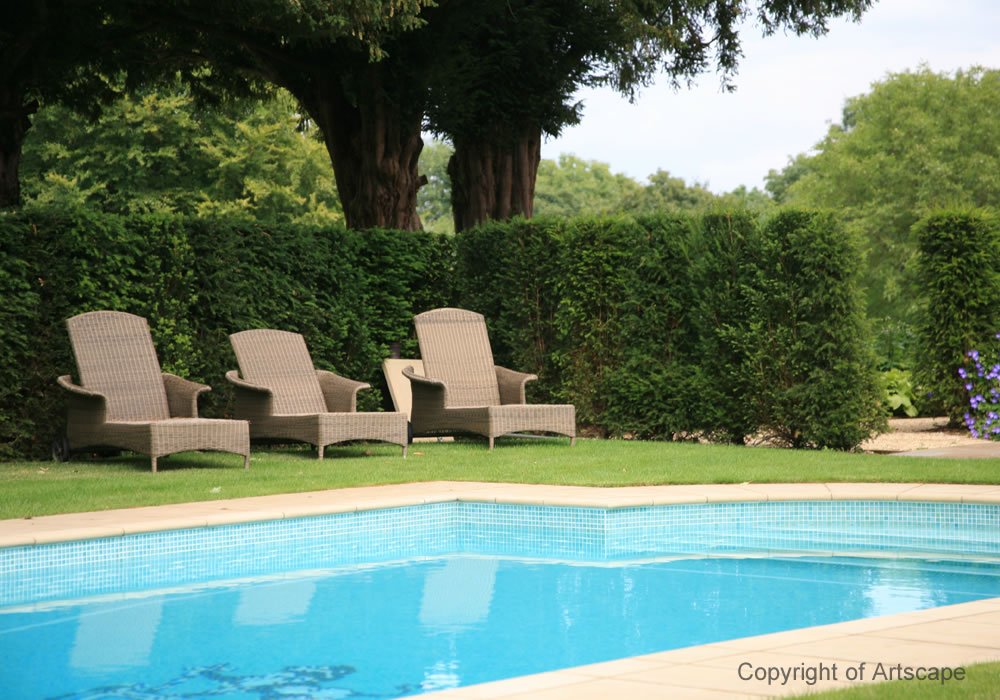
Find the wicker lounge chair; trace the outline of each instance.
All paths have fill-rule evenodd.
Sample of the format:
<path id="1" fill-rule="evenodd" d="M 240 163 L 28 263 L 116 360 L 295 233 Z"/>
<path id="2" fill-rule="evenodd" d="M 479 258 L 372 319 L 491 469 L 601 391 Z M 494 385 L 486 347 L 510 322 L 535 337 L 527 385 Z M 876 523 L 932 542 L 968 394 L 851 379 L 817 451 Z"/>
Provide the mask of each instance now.
<path id="1" fill-rule="evenodd" d="M 356 412 L 356 396 L 359 389 L 370 388 L 368 384 L 347 379 L 328 371 L 315 369 L 303 337 L 297 333 L 267 329 L 255 329 L 232 334 L 230 338 L 240 369 L 227 372 L 226 378 L 236 386 L 235 416 L 249 420 L 251 438 L 277 438 L 307 442 L 316 446 L 321 460 L 326 445 L 353 440 L 370 440 L 390 442 L 401 446 L 405 458 L 407 446 L 407 420 L 404 414 L 396 412 Z"/>
<path id="2" fill-rule="evenodd" d="M 480 313 L 460 309 L 442 308 L 419 314 L 414 319 L 425 375 L 420 376 L 410 368 L 402 370 L 411 383 L 412 403 L 411 419 L 413 435 L 422 436 L 467 432 L 487 436 L 492 451 L 495 437 L 517 431 L 539 431 L 568 435 L 575 443 L 575 408 L 571 405 L 526 405 L 525 384 L 538 376 L 513 371 L 495 365 L 484 319 Z"/>
<path id="3" fill-rule="evenodd" d="M 249 425 L 244 421 L 198 418 L 197 413 L 197 396 L 211 387 L 161 372 L 146 319 L 127 313 L 111 311 L 94 311 L 67 319 L 67 326 L 79 373 L 80 385 L 75 384 L 69 375 L 60 376 L 57 383 L 70 393 L 65 452 L 84 447 L 110 446 L 150 455 L 153 473 L 157 471 L 157 457 L 188 450 L 211 450 L 235 453 L 244 456 L 244 469 L 249 467 Z"/>

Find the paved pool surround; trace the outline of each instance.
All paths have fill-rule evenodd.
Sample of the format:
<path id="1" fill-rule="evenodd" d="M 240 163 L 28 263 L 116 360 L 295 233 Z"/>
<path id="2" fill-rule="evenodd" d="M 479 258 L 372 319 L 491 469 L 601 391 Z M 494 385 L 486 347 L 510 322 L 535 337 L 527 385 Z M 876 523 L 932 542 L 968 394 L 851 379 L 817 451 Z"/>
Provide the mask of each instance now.
<path id="1" fill-rule="evenodd" d="M 883 679 L 886 675 L 923 667 L 954 669 L 983 661 L 1000 660 L 1000 597 L 898 615 L 885 616 L 710 644 L 454 689 L 419 697 L 464 699 L 511 698 L 542 700 L 605 698 L 734 698 L 773 697 L 858 684 L 848 675 L 860 675 L 867 681 Z M 1000 504 L 1000 485 L 886 484 L 847 483 L 704 485 L 604 488 L 463 482 L 428 482 L 215 501 L 0 521 L 0 546 L 5 547 L 121 536 L 136 533 L 212 526 L 453 501 L 614 508 L 657 505 L 778 501 L 909 501 Z M 769 682 L 766 673 L 785 675 Z"/>

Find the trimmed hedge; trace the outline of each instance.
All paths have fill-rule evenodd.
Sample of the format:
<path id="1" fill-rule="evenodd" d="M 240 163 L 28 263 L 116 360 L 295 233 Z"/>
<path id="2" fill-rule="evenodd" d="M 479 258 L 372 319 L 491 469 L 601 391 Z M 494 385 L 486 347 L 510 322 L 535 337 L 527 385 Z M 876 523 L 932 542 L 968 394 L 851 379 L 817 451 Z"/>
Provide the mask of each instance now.
<path id="1" fill-rule="evenodd" d="M 744 346 L 748 351 L 743 363 L 750 400 L 758 429 L 794 447 L 819 446 L 850 450 L 886 423 L 879 404 L 884 395 L 876 370 L 876 359 L 867 341 L 869 335 L 857 282 L 861 255 L 830 212 L 783 211 L 766 223 L 761 241 L 760 256 L 749 297 L 750 321 Z"/>
<path id="2" fill-rule="evenodd" d="M 796 446 L 852 448 L 880 426 L 879 395 L 856 288 L 856 250 L 827 213 L 784 212 L 763 228 L 749 215 L 720 213 L 701 217 L 540 219 L 493 222 L 453 237 L 394 231 L 317 230 L 158 215 L 122 217 L 76 211 L 1 215 L 0 328 L 0 458 L 47 456 L 51 439 L 64 426 L 65 405 L 54 378 L 75 371 L 63 321 L 74 314 L 107 307 L 148 317 L 163 368 L 217 387 L 200 408 L 204 416 L 227 416 L 231 393 L 222 376 L 236 366 L 227 335 L 258 326 L 302 332 L 317 366 L 371 383 L 376 391 L 361 393 L 360 409 L 389 408 L 380 366 L 392 342 L 402 342 L 402 356 L 417 357 L 412 315 L 437 306 L 452 305 L 478 310 L 486 317 L 497 363 L 540 375 L 529 387 L 529 400 L 574 402 L 582 433 L 660 439 L 702 437 L 739 443 L 763 432 Z"/>
<path id="3" fill-rule="evenodd" d="M 390 403 L 380 367 L 392 341 L 402 341 L 405 352 L 416 355 L 411 316 L 424 310 L 452 303 L 452 242 L 431 234 L 375 231 L 361 234 L 340 228 L 318 231 L 290 226 L 272 228 L 160 215 L 122 217 L 79 210 L 37 215 L 0 215 L 3 261 L 0 265 L 0 343 L 0 458 L 48 456 L 51 440 L 65 425 L 65 400 L 54 381 L 59 374 L 76 374 L 64 319 L 96 308 L 120 310 L 147 317 L 163 369 L 213 386 L 216 390 L 201 400 L 200 414 L 213 418 L 227 415 L 231 392 L 223 374 L 237 365 L 228 340 L 229 333 L 256 327 L 271 327 L 303 333 L 316 366 L 373 384 L 373 390 L 359 394 L 359 408 L 371 410 Z"/>
<path id="4" fill-rule="evenodd" d="M 918 384 L 933 395 L 933 399 L 946 410 L 953 426 L 962 425 L 962 417 L 967 408 L 966 393 L 957 373 L 968 351 L 992 344 L 994 334 L 1000 331 L 1000 223 L 997 218 L 978 211 L 962 210 L 940 210 L 929 215 L 915 226 L 918 242 L 918 278 L 923 298 L 917 333 L 917 357 L 915 373 Z"/>
<path id="5" fill-rule="evenodd" d="M 857 284 L 858 250 L 829 213 L 786 211 L 762 228 L 749 214 L 720 213 L 693 219 L 663 216 L 638 219 L 615 217 L 494 224 L 458 234 L 460 303 L 487 316 L 497 361 L 550 378 L 539 393 L 576 404 L 579 427 L 598 435 L 667 439 L 701 436 L 742 444 L 752 436 L 774 438 L 790 446 L 850 449 L 885 426 L 882 399 Z M 551 349 L 526 360 L 516 354 L 534 343 Z M 552 314 L 555 333 L 537 319 Z"/>

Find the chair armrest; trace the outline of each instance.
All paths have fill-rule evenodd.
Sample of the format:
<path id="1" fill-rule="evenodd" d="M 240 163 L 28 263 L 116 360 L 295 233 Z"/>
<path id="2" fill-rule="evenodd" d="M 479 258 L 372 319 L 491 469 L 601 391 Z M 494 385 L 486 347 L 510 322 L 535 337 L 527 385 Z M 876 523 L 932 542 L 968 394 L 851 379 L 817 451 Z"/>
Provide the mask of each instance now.
<path id="1" fill-rule="evenodd" d="M 438 408 L 447 407 L 447 386 L 441 381 L 415 374 L 413 366 L 406 366 L 401 373 L 410 381 L 412 404 L 414 411 L 422 404 L 432 405 Z"/>
<path id="2" fill-rule="evenodd" d="M 225 373 L 225 378 L 237 388 L 268 395 L 269 397 L 272 393 L 270 388 L 260 385 L 252 383 L 240 377 L 238 370 L 230 370 Z"/>
<path id="3" fill-rule="evenodd" d="M 272 403 L 273 397 L 272 391 L 267 387 L 251 383 L 239 376 L 238 370 L 228 370 L 224 376 L 235 388 L 235 400 L 234 417 L 238 419 L 254 419 L 265 418 L 273 415 Z"/>
<path id="4" fill-rule="evenodd" d="M 349 379 L 325 370 L 315 370 L 323 394 L 328 412 L 356 412 L 356 402 L 357 394 L 360 390 L 370 388 L 370 384 Z"/>
<path id="5" fill-rule="evenodd" d="M 212 388 L 207 385 L 191 381 L 169 373 L 164 372 L 162 375 L 167 396 L 170 417 L 198 417 L 198 410 L 197 401 L 200 394 Z"/>
<path id="6" fill-rule="evenodd" d="M 537 375 L 519 372 L 499 366 L 495 366 L 501 404 L 526 404 L 526 394 L 525 387 L 527 382 L 537 380 Z"/>
<path id="7" fill-rule="evenodd" d="M 57 378 L 58 385 L 69 392 L 68 411 L 68 432 L 77 432 L 88 434 L 106 422 L 106 398 L 102 393 L 86 389 L 72 382 L 70 375 L 64 375 Z"/>
<path id="8" fill-rule="evenodd" d="M 71 375 L 63 375 L 57 378 L 57 382 L 59 386 L 68 391 L 75 396 L 94 400 L 98 400 L 102 402 L 106 401 L 106 397 L 99 392 L 86 389 L 72 382 Z"/>

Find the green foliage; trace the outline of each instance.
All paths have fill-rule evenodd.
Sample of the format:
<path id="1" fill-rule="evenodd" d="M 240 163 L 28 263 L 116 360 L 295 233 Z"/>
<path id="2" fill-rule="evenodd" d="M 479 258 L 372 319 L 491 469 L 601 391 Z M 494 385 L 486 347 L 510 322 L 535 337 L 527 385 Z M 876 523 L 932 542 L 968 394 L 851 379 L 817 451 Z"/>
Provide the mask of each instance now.
<path id="1" fill-rule="evenodd" d="M 668 171 L 659 170 L 649 177 L 649 184 L 626 197 L 622 205 L 623 210 L 634 215 L 653 214 L 660 212 L 702 212 L 716 204 L 716 197 L 703 184 L 695 183 L 689 186 L 680 178 L 672 177 Z"/>
<path id="2" fill-rule="evenodd" d="M 747 329 L 749 350 L 743 369 L 754 390 L 749 398 L 759 429 L 795 447 L 809 446 L 851 449 L 885 424 L 880 409 L 882 395 L 875 371 L 875 359 L 866 340 L 868 331 L 856 285 L 857 251 L 851 239 L 843 233 L 832 214 L 785 210 L 770 220 L 763 231 L 760 260 L 750 297 L 751 320 Z"/>
<path id="3" fill-rule="evenodd" d="M 967 353 L 991 338 L 1000 327 L 1000 276 L 997 271 L 997 261 L 1000 257 L 1000 229 L 996 217 L 968 210 L 940 210 L 928 216 L 915 227 L 919 247 L 918 268 L 922 307 L 918 326 L 916 376 L 919 383 L 928 390 L 947 412 L 953 425 L 960 423 L 967 406 L 964 389 L 956 374 Z"/>
<path id="4" fill-rule="evenodd" d="M 751 215 L 744 211 L 735 213 L 718 213 L 702 217 L 696 230 L 694 276 L 698 293 L 693 311 L 697 314 L 698 342 L 697 382 L 701 399 L 701 408 L 693 427 L 715 439 L 742 445 L 759 427 L 749 399 L 756 389 L 754 378 L 747 370 L 748 357 L 753 351 L 749 328 L 753 317 L 752 302 L 756 272 L 762 265 L 761 235 L 759 226 Z"/>
<path id="5" fill-rule="evenodd" d="M 535 217 L 558 217 L 567 218 L 613 214 L 623 210 L 624 203 L 641 191 L 641 186 L 632 179 L 622 174 L 612 174 L 608 164 L 597 161 L 587 161 L 569 154 L 561 154 L 557 160 L 544 159 L 540 161 L 536 180 L 533 213 Z M 454 152 L 451 146 L 441 141 L 433 141 L 422 149 L 420 160 L 421 173 L 429 180 L 418 192 L 418 211 L 425 229 L 443 233 L 454 233 L 451 198 L 451 181 L 447 171 L 449 159 Z"/>
<path id="6" fill-rule="evenodd" d="M 874 85 L 870 93 L 846 100 L 842 124 L 832 126 L 813 157 L 798 156 L 780 175 L 769 175 L 768 189 L 776 198 L 798 206 L 832 208 L 840 213 L 848 230 L 859 235 L 868 260 L 861 281 L 867 289 L 869 314 L 914 323 L 918 312 L 915 259 L 917 240 L 910 228 L 933 209 L 944 206 L 994 207 L 1000 198 L 1000 121 L 994 117 L 1000 107 L 1000 71 L 977 68 L 941 75 L 926 68 L 889 75 Z"/>
<path id="7" fill-rule="evenodd" d="M 609 165 L 598 161 L 587 161 L 570 154 L 561 154 L 556 162 L 545 158 L 540 162 L 535 187 L 534 212 L 536 216 L 554 216 L 568 218 L 583 216 L 595 216 L 618 213 L 623 207 L 623 202 L 640 190 L 640 185 L 626 175 L 611 173 Z"/>
<path id="8" fill-rule="evenodd" d="M 764 220 L 775 213 L 778 208 L 778 204 L 774 198 L 766 192 L 754 187 L 751 191 L 742 185 L 729 192 L 717 196 L 714 209 L 728 212 L 745 211 L 752 213 L 757 219 Z"/>
<path id="9" fill-rule="evenodd" d="M 663 215 L 638 221 L 638 235 L 629 242 L 630 262 L 618 271 L 624 283 L 624 293 L 615 312 L 618 320 L 622 358 L 619 364 L 609 371 L 601 393 L 607 397 L 607 406 L 601 419 L 611 435 L 641 438 L 669 439 L 692 430 L 705 408 L 696 380 L 698 363 L 695 354 L 698 330 L 695 324 L 698 289 L 692 278 L 692 261 L 688 248 L 691 236 L 691 220 L 679 217 Z"/>
<path id="10" fill-rule="evenodd" d="M 919 410 L 917 406 L 918 400 L 916 394 L 916 389 L 912 380 L 911 372 L 904 370 L 893 368 L 880 372 L 880 379 L 886 395 L 886 404 L 891 415 L 899 417 L 915 417 L 919 415 Z"/>
<path id="11" fill-rule="evenodd" d="M 453 149 L 446 143 L 434 140 L 429 144 L 425 144 L 420 154 L 419 165 L 420 173 L 427 177 L 427 182 L 417 192 L 417 212 L 421 219 L 424 229 L 441 233 L 454 233 L 454 223 L 451 204 L 451 182 L 447 168 Z"/>
<path id="12" fill-rule="evenodd" d="M 190 91 L 176 82 L 171 88 L 138 95 L 122 95 L 107 107 L 95 122 L 58 105 L 43 108 L 36 117 L 24 147 L 22 174 L 25 203 L 28 209 L 85 205 L 112 213 L 172 212 L 205 216 L 224 216 L 321 226 L 344 220 L 329 159 L 322 144 L 313 137 L 314 129 L 304 129 L 294 101 L 283 91 L 267 102 L 240 102 L 225 108 L 208 109 L 198 104 Z"/>
<path id="13" fill-rule="evenodd" d="M 852 448 L 880 426 L 877 402 L 882 398 L 855 289 L 855 251 L 826 214 L 784 212 L 761 231 L 756 215 L 746 211 L 691 218 L 676 215 L 498 221 L 453 236 L 372 229 L 364 232 L 178 216 L 162 212 L 121 216 L 68 208 L 0 216 L 3 356 L 0 360 L 0 434 L 4 456 L 43 456 L 64 418 L 64 401 L 53 379 L 74 369 L 63 321 L 76 313 L 106 307 L 148 317 L 163 368 L 220 388 L 203 399 L 202 415 L 227 416 L 230 392 L 222 376 L 236 365 L 226 336 L 256 326 L 302 332 L 317 366 L 371 383 L 376 390 L 362 394 L 361 409 L 388 407 L 380 366 L 392 343 L 401 342 L 403 356 L 417 356 L 411 316 L 429 308 L 451 305 L 479 310 L 486 317 L 497 364 L 540 375 L 530 387 L 530 400 L 574 402 L 581 430 L 595 434 L 665 439 L 699 436 L 739 443 L 761 431 L 796 446 Z"/>
<path id="14" fill-rule="evenodd" d="M 916 352 L 916 331 L 913 325 L 904 321 L 900 321 L 889 317 L 870 320 L 875 329 L 873 340 L 873 351 L 878 359 L 879 369 L 884 371 L 895 368 L 907 370 L 912 368 Z"/>
<path id="15" fill-rule="evenodd" d="M 624 344 L 622 310 L 629 292 L 623 272 L 634 263 L 633 253 L 647 234 L 632 221 L 621 218 L 588 218 L 574 219 L 567 230 L 559 256 L 560 276 L 557 283 L 558 306 L 555 317 L 559 348 L 554 359 L 560 368 L 563 383 L 558 394 L 565 402 L 575 404 L 578 423 L 595 427 L 600 434 L 608 433 L 604 418 L 610 398 L 607 390 L 609 379 L 624 360 Z"/>

